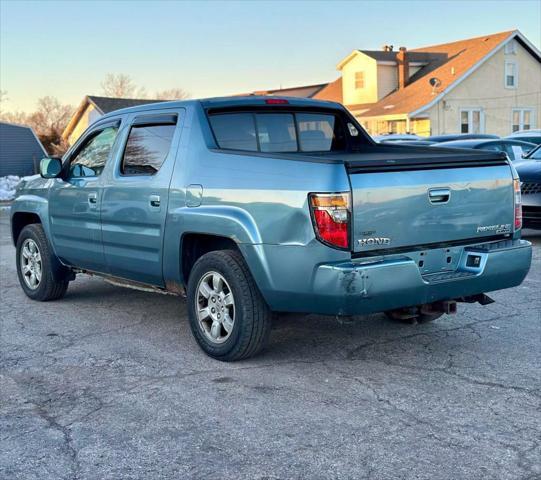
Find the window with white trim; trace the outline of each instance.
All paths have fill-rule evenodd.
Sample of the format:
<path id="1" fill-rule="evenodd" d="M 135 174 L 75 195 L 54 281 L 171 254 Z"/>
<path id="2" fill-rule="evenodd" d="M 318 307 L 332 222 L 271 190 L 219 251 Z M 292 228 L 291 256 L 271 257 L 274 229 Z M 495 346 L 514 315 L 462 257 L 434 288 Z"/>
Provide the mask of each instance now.
<path id="1" fill-rule="evenodd" d="M 505 88 L 510 89 L 516 89 L 518 85 L 518 64 L 514 61 L 506 61 L 505 64 Z"/>
<path id="2" fill-rule="evenodd" d="M 360 71 L 362 72 L 356 72 L 355 75 L 355 89 L 363 89 L 365 86 L 365 75 L 364 71 Z"/>
<path id="3" fill-rule="evenodd" d="M 515 54 L 516 54 L 517 49 L 517 45 L 515 40 L 510 40 L 505 46 L 505 50 L 504 50 L 506 55 Z"/>
<path id="4" fill-rule="evenodd" d="M 520 130 L 529 130 L 535 127 L 533 123 L 535 120 L 534 109 L 530 108 L 522 108 L 518 109 L 513 109 L 512 114 L 512 132 L 516 132 Z"/>
<path id="5" fill-rule="evenodd" d="M 476 134 L 484 132 L 484 116 L 482 110 L 479 108 L 473 108 L 469 109 L 461 109 L 460 114 L 460 132 L 464 134 Z"/>

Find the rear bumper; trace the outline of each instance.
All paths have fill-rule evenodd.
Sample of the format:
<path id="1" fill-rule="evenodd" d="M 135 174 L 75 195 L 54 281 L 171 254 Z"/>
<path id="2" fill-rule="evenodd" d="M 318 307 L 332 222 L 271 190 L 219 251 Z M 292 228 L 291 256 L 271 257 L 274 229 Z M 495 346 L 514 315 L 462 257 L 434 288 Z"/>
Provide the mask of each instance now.
<path id="1" fill-rule="evenodd" d="M 256 280 L 271 309 L 278 311 L 293 311 L 342 315 L 363 314 L 457 298 L 513 287 L 521 283 L 529 271 L 532 252 L 530 243 L 524 240 L 509 240 L 500 242 L 461 247 L 451 269 L 423 275 L 415 254 L 409 254 L 312 264 L 312 271 L 302 265 L 303 247 L 294 255 L 277 246 L 266 248 L 266 272 L 275 278 L 272 287 L 265 282 Z M 468 267 L 468 258 L 471 254 L 480 257 L 478 267 Z"/>

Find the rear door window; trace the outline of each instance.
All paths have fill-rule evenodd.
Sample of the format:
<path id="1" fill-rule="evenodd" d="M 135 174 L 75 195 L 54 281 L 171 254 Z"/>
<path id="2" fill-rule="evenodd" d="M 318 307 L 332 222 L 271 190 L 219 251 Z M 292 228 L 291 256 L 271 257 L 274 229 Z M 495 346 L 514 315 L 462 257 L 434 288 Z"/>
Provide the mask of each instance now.
<path id="1" fill-rule="evenodd" d="M 153 175 L 158 172 L 169 152 L 173 136 L 176 127 L 173 123 L 166 125 L 135 125 L 131 128 L 123 156 L 121 167 L 121 175 Z"/>

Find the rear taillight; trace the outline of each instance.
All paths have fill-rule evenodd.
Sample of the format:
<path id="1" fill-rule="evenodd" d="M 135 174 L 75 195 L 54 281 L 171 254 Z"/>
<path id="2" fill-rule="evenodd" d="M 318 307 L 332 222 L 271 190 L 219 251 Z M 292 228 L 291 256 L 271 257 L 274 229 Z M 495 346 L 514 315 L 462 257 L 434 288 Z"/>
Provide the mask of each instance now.
<path id="1" fill-rule="evenodd" d="M 309 201 L 316 235 L 320 241 L 334 247 L 345 249 L 349 249 L 350 225 L 350 196 L 348 191 L 344 193 L 322 194 L 309 194 Z"/>
<path id="2" fill-rule="evenodd" d="M 522 209 L 521 198 L 520 179 L 514 179 L 514 207 L 515 211 L 514 218 L 514 231 L 518 230 L 522 228 Z"/>

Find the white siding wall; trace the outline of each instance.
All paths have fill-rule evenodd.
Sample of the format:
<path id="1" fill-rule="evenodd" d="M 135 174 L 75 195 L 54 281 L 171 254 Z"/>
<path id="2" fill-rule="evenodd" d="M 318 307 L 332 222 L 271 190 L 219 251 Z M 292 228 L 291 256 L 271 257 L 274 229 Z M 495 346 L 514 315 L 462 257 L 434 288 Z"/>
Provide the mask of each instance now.
<path id="1" fill-rule="evenodd" d="M 512 119 L 513 109 L 532 108 L 533 114 L 532 128 L 541 127 L 541 64 L 525 49 L 517 43 L 516 54 L 505 54 L 503 47 L 472 74 L 447 95 L 437 104 L 429 110 L 432 134 L 460 133 L 460 110 L 468 108 L 481 108 L 484 119 L 484 132 L 504 136 L 509 135 L 512 131 Z M 518 85 L 516 89 L 510 89 L 505 87 L 505 63 L 510 60 L 514 61 L 518 68 Z"/>

